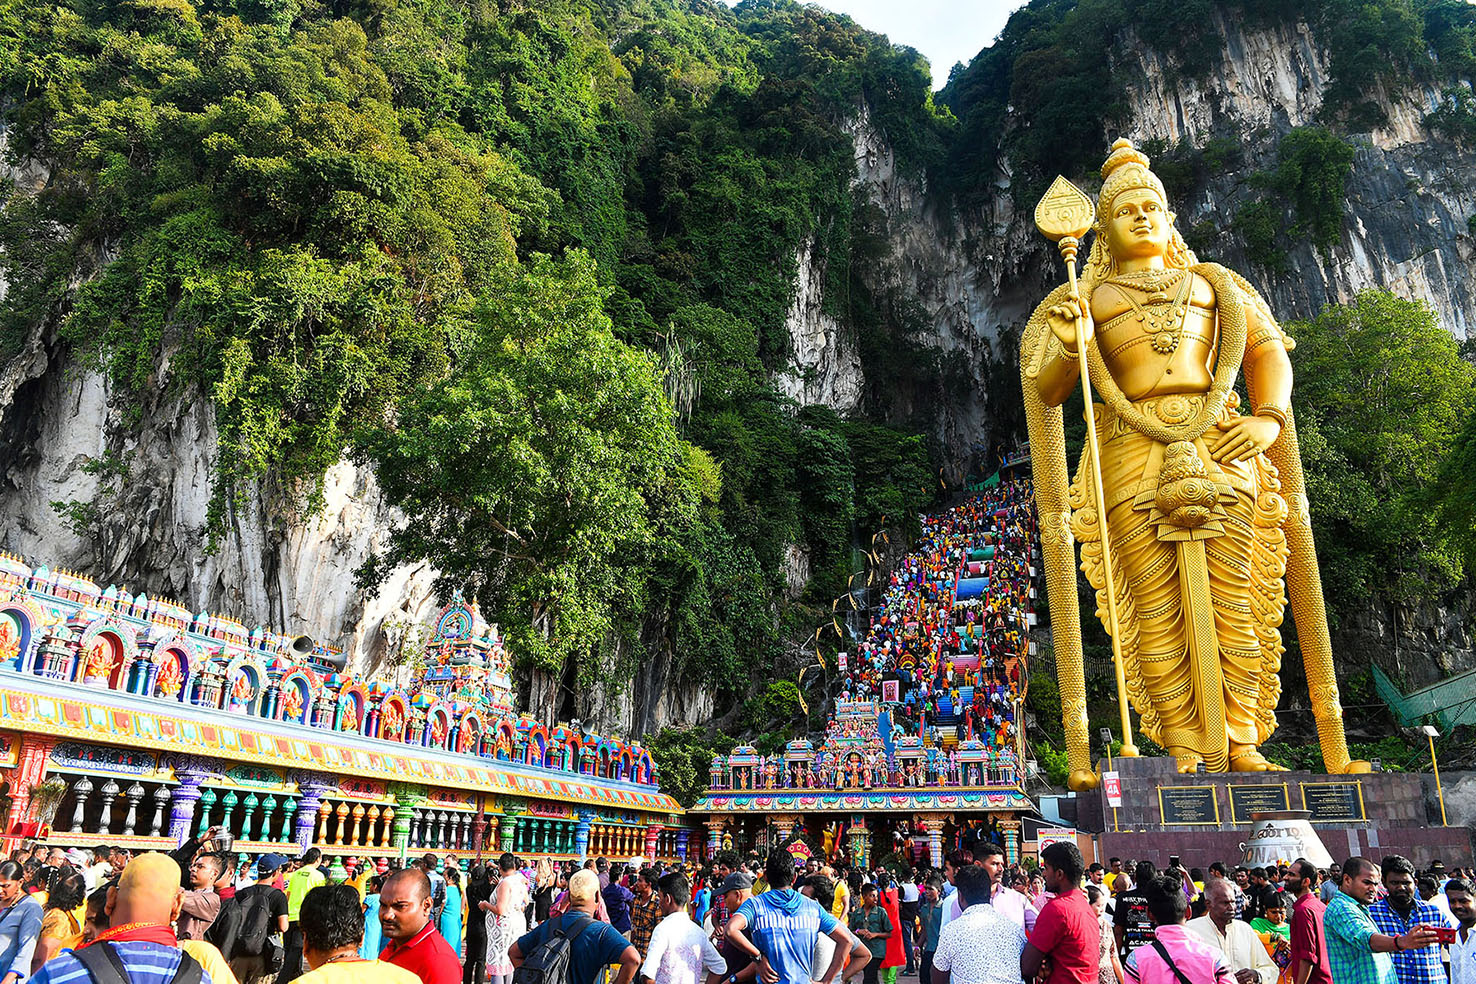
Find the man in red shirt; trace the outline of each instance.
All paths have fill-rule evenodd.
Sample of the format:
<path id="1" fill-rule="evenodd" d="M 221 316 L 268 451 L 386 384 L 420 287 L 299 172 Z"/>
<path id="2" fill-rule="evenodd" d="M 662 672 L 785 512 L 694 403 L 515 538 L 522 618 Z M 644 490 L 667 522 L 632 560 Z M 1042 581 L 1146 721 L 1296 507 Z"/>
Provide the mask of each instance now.
<path id="1" fill-rule="evenodd" d="M 385 880 L 381 890 L 379 915 L 383 936 L 389 942 L 380 959 L 416 974 L 424 984 L 460 984 L 463 972 L 457 955 L 437 930 L 431 918 L 432 898 L 430 881 L 424 872 L 415 867 L 396 872 Z"/>
<path id="2" fill-rule="evenodd" d="M 1294 895 L 1296 900 L 1290 922 L 1291 968 L 1295 984 L 1332 984 L 1329 958 L 1323 928 L 1323 920 L 1326 907 L 1317 895 L 1317 868 L 1305 859 L 1297 859 L 1288 869 L 1283 882 L 1286 892 Z"/>
<path id="3" fill-rule="evenodd" d="M 1050 970 L 1044 984 L 1095 984 L 1098 980 L 1098 951 L 1101 930 L 1098 918 L 1080 886 L 1086 865 L 1076 845 L 1068 842 L 1057 842 L 1049 845 L 1041 852 L 1041 865 L 1046 891 L 1054 896 L 1039 913 L 1020 959 L 1021 975 L 1026 982 L 1037 981 L 1046 957 L 1050 958 Z"/>

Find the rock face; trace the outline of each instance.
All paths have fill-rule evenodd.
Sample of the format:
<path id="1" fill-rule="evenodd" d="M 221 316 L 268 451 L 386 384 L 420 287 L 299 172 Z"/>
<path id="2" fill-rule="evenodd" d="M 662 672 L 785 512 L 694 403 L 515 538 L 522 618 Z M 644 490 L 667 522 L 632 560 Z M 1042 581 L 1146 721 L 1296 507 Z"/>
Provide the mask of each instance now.
<path id="1" fill-rule="evenodd" d="M 137 424 L 130 423 L 102 378 L 73 361 L 54 339 L 54 325 L 36 325 L 20 355 L 0 370 L 0 545 L 37 563 L 81 569 L 99 581 L 172 597 L 194 609 L 213 609 L 346 647 L 360 669 L 372 669 L 394 650 L 406 629 L 434 615 L 433 571 L 423 566 L 398 570 L 375 596 L 365 596 L 353 587 L 353 572 L 384 540 L 393 516 L 380 500 L 372 475 L 346 461 L 326 475 L 323 510 L 309 513 L 293 505 L 295 496 L 266 482 L 249 489 L 216 553 L 206 554 L 203 533 L 218 440 L 209 401 L 198 394 L 156 400 Z M 1476 296 L 1468 273 L 1476 257 L 1466 219 L 1476 212 L 1476 155 L 1435 138 L 1422 121 L 1440 94 L 1421 89 L 1382 98 L 1389 123 L 1357 138 L 1342 238 L 1326 257 L 1306 244 L 1291 251 L 1285 273 L 1257 269 L 1225 229 L 1234 207 L 1252 194 L 1245 175 L 1274 165 L 1277 140 L 1291 128 L 1312 123 L 1327 93 L 1327 55 L 1304 23 L 1249 30 L 1219 19 L 1226 62 L 1201 77 L 1188 75 L 1130 36 L 1114 48 L 1136 112 L 1123 136 L 1203 144 L 1215 136 L 1236 140 L 1244 156 L 1237 172 L 1214 175 L 1196 200 L 1176 202 L 1181 226 L 1213 223 L 1215 256 L 1252 277 L 1282 319 L 1305 317 L 1372 284 L 1429 301 L 1448 330 L 1462 339 L 1476 335 Z M 927 420 L 956 477 L 992 454 L 990 442 L 1014 431 L 1019 415 L 1014 359 L 1017 335 L 1032 307 L 1062 276 L 1059 261 L 1012 198 L 1008 163 L 1001 169 L 993 202 L 969 213 L 956 213 L 930 196 L 924 179 L 903 169 L 863 105 L 845 125 L 855 147 L 856 187 L 883 221 L 888 253 L 866 279 L 916 316 L 918 340 L 940 351 L 946 374 L 935 394 L 899 394 L 892 410 L 900 417 Z M 852 330 L 826 311 L 823 261 L 812 238 L 799 246 L 794 299 L 786 320 L 793 357 L 775 385 L 797 401 L 853 411 L 885 380 L 868 378 Z M 713 710 L 701 693 L 670 679 L 665 662 L 642 665 L 629 685 L 602 685 L 577 697 L 573 708 L 601 727 L 639 733 L 662 725 L 705 721 Z M 1397 623 L 1410 667 L 1437 666 L 1444 672 L 1475 665 L 1465 601 Z M 82 537 L 62 523 L 52 502 L 92 503 L 103 479 L 82 467 L 108 450 L 123 454 L 128 471 L 90 535 Z M 1360 657 L 1388 644 L 1396 620 L 1373 611 L 1341 640 Z M 47 176 L 19 168 L 6 175 L 23 187 L 43 184 Z M 804 577 L 809 558 L 789 557 L 789 590 Z M 557 702 L 553 681 L 534 681 L 535 700 Z M 1104 144 L 1115 134 L 1082 134 Z"/>

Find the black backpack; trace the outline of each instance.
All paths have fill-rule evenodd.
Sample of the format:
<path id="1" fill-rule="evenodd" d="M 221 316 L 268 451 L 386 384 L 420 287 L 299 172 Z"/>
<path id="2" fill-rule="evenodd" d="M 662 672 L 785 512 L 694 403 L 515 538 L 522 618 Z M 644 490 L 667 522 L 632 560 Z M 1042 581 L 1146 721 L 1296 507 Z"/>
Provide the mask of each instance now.
<path id="1" fill-rule="evenodd" d="M 573 942 L 595 921 L 587 913 L 581 913 L 579 918 L 569 928 L 574 930 L 571 935 L 565 931 L 562 915 L 537 947 L 526 956 L 523 965 L 515 969 L 511 984 L 566 984 L 570 979 L 570 964 Z"/>
<path id="2" fill-rule="evenodd" d="M 251 891 L 244 903 L 237 897 L 223 901 L 220 912 L 205 934 L 207 941 L 215 945 L 228 960 L 237 958 L 263 956 L 267 957 L 268 969 L 280 969 L 280 948 L 270 939 L 274 930 L 270 891 Z"/>
<path id="3" fill-rule="evenodd" d="M 88 972 L 93 984 L 132 984 L 131 980 L 121 958 L 112 944 L 104 942 L 72 950 L 73 954 Z M 201 984 L 203 973 L 201 965 L 187 953 L 181 950 L 179 963 L 170 984 Z"/>

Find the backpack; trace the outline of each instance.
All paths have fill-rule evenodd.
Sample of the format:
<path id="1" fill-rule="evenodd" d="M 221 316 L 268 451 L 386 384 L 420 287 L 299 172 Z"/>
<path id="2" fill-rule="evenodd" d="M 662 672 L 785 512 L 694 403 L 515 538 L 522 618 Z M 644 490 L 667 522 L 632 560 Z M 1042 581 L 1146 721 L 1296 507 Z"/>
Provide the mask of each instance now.
<path id="1" fill-rule="evenodd" d="M 72 951 L 73 955 L 87 971 L 93 984 L 133 984 L 114 946 L 106 942 L 80 948 Z M 180 962 L 169 984 L 202 984 L 203 970 L 200 964 L 186 952 L 180 951 Z"/>
<path id="2" fill-rule="evenodd" d="M 243 905 L 238 896 L 224 901 L 219 914 L 205 934 L 206 940 L 216 946 L 228 960 L 237 958 L 263 956 L 267 959 L 268 970 L 279 970 L 282 954 L 281 949 L 271 938 L 275 930 L 271 907 L 271 892 L 252 891 Z"/>
<path id="3" fill-rule="evenodd" d="M 541 943 L 526 957 L 522 966 L 515 969 L 511 984 L 566 984 L 570 979 L 570 964 L 572 952 L 572 943 L 595 921 L 587 914 L 582 914 L 571 928 L 575 931 L 570 935 L 566 934 L 561 917 Z"/>

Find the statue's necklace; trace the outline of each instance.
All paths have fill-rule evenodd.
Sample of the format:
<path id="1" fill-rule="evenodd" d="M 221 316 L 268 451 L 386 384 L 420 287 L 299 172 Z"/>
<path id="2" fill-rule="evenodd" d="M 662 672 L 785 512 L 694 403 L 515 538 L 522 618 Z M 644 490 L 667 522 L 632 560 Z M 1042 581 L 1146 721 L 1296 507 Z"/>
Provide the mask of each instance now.
<path id="1" fill-rule="evenodd" d="M 1192 279 L 1185 270 L 1162 271 L 1154 270 L 1113 276 L 1110 280 L 1132 307 L 1155 352 L 1167 356 L 1176 351 L 1182 339 Z M 1148 295 L 1141 303 L 1135 295 L 1140 292 Z M 1173 298 L 1166 292 L 1177 285 Z"/>

